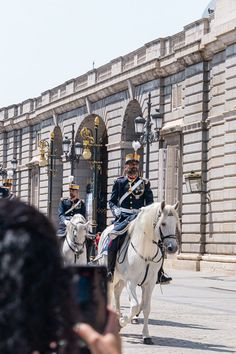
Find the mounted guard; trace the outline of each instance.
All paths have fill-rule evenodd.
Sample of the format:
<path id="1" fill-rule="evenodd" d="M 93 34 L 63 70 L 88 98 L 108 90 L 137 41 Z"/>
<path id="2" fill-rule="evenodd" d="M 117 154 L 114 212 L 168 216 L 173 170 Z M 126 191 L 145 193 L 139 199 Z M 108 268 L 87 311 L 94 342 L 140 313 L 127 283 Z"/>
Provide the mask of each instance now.
<path id="1" fill-rule="evenodd" d="M 154 202 L 153 193 L 150 187 L 150 183 L 147 179 L 139 177 L 139 167 L 140 155 L 136 152 L 141 146 L 139 142 L 134 141 L 133 143 L 134 153 L 126 155 L 124 172 L 123 176 L 119 177 L 114 181 L 111 197 L 109 201 L 109 206 L 115 219 L 114 227 L 110 235 L 111 239 L 108 246 L 108 280 L 113 281 L 113 276 L 115 268 L 117 252 L 121 247 L 124 241 L 130 222 L 136 218 L 141 208 L 141 207 L 149 205 Z M 173 278 L 167 277 L 164 273 L 163 269 L 161 266 L 158 276 L 157 282 L 167 283 Z"/>
<path id="2" fill-rule="evenodd" d="M 77 214 L 81 214 L 85 219 L 86 214 L 86 210 L 84 201 L 79 197 L 79 185 L 75 184 L 74 181 L 74 176 L 69 176 L 69 197 L 63 198 L 61 198 L 58 209 L 59 224 L 59 228 L 57 234 L 57 236 L 61 238 L 62 241 L 64 241 L 66 234 L 66 227 L 72 217 Z"/>
<path id="3" fill-rule="evenodd" d="M 148 205 L 153 203 L 153 194 L 148 180 L 140 177 L 139 174 L 139 167 L 140 155 L 136 152 L 141 145 L 137 142 L 133 142 L 134 153 L 126 155 L 124 171 L 123 176 L 117 178 L 114 183 L 111 196 L 109 202 L 109 206 L 115 219 L 114 228 L 110 234 L 111 240 L 108 247 L 108 279 L 112 282 L 115 266 L 117 253 L 123 242 L 130 222 L 136 218 L 141 207 Z"/>

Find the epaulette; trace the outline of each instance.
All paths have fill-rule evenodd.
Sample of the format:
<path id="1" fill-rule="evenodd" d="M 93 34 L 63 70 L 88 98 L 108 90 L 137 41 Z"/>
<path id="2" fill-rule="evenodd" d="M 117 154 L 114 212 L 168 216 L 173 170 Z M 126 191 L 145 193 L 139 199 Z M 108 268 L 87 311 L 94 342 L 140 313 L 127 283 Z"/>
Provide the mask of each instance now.
<path id="1" fill-rule="evenodd" d="M 115 177 L 114 181 L 115 183 L 118 179 L 119 180 L 123 178 L 124 178 L 124 176 L 120 176 L 116 178 Z"/>
<path id="2" fill-rule="evenodd" d="M 60 201 L 61 199 L 61 201 L 69 199 L 68 197 L 61 197 Z"/>
<path id="3" fill-rule="evenodd" d="M 142 176 L 142 179 L 146 185 L 149 183 L 151 182 L 146 178 L 143 178 Z"/>

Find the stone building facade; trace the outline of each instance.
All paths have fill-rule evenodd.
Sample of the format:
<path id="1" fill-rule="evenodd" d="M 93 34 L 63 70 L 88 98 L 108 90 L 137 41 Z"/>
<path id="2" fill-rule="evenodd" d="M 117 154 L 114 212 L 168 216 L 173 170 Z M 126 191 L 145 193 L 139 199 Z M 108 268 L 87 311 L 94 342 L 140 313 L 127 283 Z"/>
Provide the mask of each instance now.
<path id="1" fill-rule="evenodd" d="M 111 215 L 106 209 L 107 197 L 110 193 L 114 178 L 121 174 L 126 153 L 131 151 L 132 141 L 137 139 L 134 128 L 134 121 L 137 116 L 147 117 L 147 95 L 151 93 L 152 113 L 158 108 L 163 115 L 163 124 L 160 133 L 161 139 L 151 145 L 150 160 L 150 179 L 156 201 L 165 199 L 169 203 L 180 201 L 180 214 L 182 230 L 180 254 L 173 261 L 176 266 L 197 269 L 212 268 L 236 271 L 236 84 L 236 0 L 216 0 L 205 17 L 184 27 L 183 31 L 166 38 L 159 38 L 124 56 L 115 59 L 105 65 L 43 93 L 39 97 L 27 100 L 21 103 L 0 109 L 0 164 L 9 169 L 11 159 L 16 156 L 18 163 L 14 189 L 19 197 L 37 206 L 44 212 L 48 213 L 48 191 L 49 179 L 47 166 L 40 166 L 38 145 L 41 140 L 45 139 L 49 142 L 50 133 L 54 132 L 54 151 L 52 183 L 52 198 L 50 206 L 52 218 L 56 220 L 57 206 L 62 195 L 67 193 L 68 184 L 67 179 L 70 174 L 70 162 L 63 162 L 62 140 L 64 136 L 71 137 L 73 127 L 75 132 L 75 141 L 82 142 L 80 131 L 85 126 L 94 132 L 94 119 L 97 115 L 100 119 L 98 134 L 102 147 L 100 152 L 102 163 L 99 175 L 98 210 L 101 214 L 99 226 L 101 230 L 110 221 Z M 91 165 L 81 157 L 74 167 L 74 174 L 81 187 L 81 196 L 86 199 L 92 175 Z M 187 192 L 184 175 L 192 171 L 201 173 L 203 184 L 203 192 L 192 194 Z M 142 166 L 145 171 L 145 147 L 142 149 Z"/>

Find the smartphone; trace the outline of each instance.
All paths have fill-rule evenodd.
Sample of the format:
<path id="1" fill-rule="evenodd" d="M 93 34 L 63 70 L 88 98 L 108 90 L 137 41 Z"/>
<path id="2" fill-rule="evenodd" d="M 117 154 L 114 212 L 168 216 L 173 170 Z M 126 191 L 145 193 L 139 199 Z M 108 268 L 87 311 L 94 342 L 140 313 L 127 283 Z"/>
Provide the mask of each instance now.
<path id="1" fill-rule="evenodd" d="M 103 333 L 107 322 L 107 271 L 106 267 L 102 266 L 97 266 L 90 265 L 86 266 L 74 266 L 68 267 L 71 278 L 71 282 L 72 300 L 75 308 L 74 315 L 74 323 L 81 322 L 87 323 L 100 333 Z"/>

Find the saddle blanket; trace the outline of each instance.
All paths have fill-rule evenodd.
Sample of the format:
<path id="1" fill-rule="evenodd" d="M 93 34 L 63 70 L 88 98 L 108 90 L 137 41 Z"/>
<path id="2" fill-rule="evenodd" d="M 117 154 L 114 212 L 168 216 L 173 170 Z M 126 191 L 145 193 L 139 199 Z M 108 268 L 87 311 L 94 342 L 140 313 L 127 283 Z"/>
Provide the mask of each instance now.
<path id="1" fill-rule="evenodd" d="M 108 256 L 108 247 L 110 240 L 110 238 L 108 234 L 104 239 L 103 242 L 101 250 L 101 254 L 104 255 Z"/>

